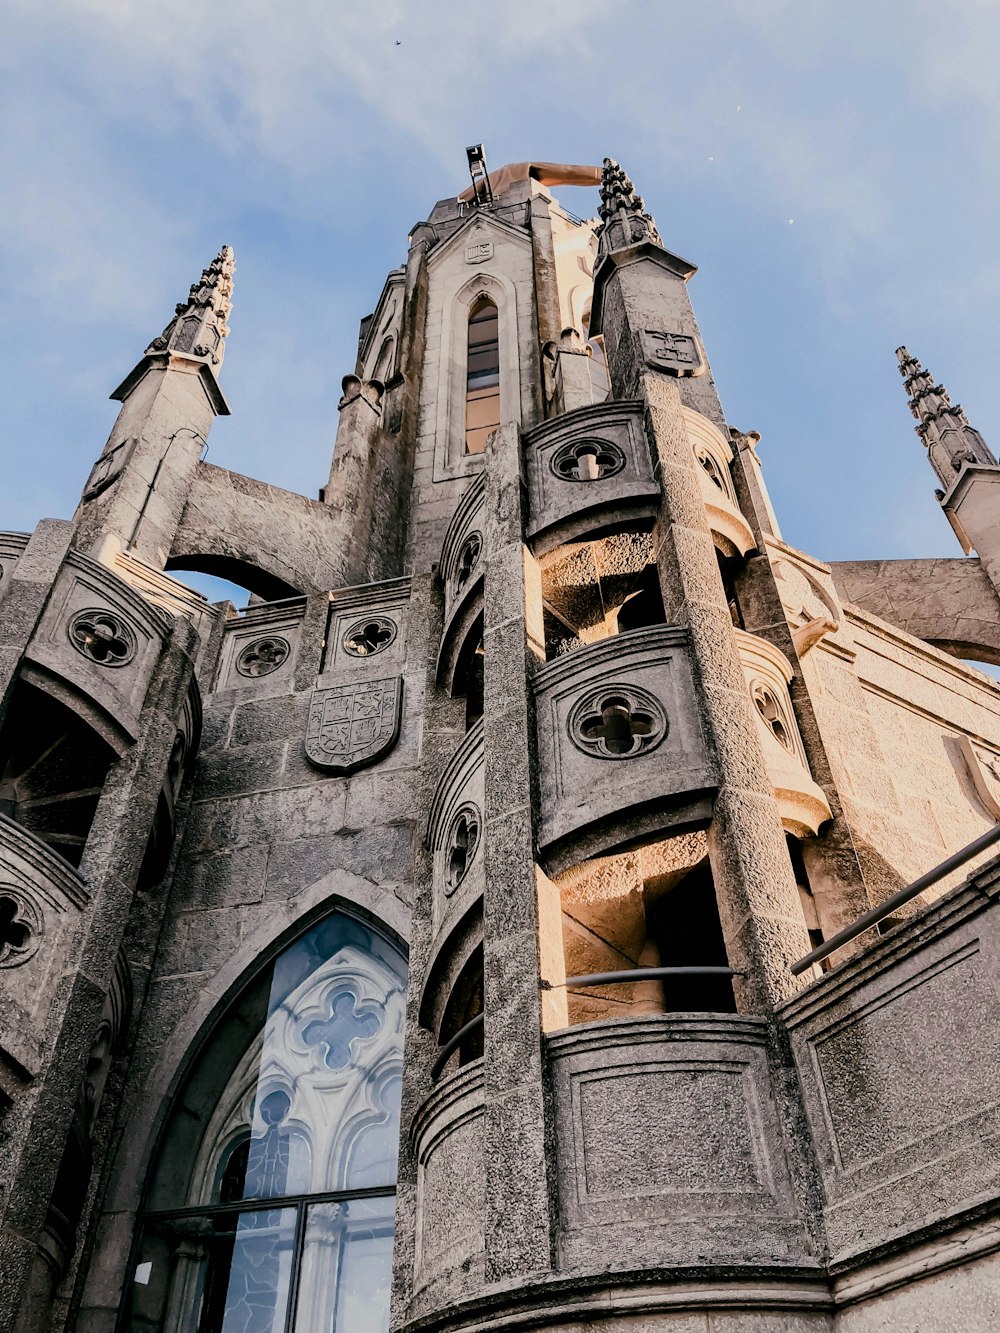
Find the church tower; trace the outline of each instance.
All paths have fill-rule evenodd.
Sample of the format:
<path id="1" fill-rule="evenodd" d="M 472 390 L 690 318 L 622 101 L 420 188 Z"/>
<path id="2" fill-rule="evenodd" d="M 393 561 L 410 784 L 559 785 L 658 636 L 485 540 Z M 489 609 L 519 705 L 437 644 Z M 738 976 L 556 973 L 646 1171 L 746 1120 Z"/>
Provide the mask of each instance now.
<path id="1" fill-rule="evenodd" d="M 114 395 L 122 408 L 72 518 L 0 538 L 0 1329 L 30 1333 L 480 1333 L 484 1330 L 870 1333 L 889 1327 L 985 1333 L 997 1326 L 1000 1104 L 996 842 L 1000 841 L 1000 687 L 968 660 L 1000 661 L 996 459 L 940 386 L 901 348 L 900 368 L 965 559 L 825 563 L 784 543 L 764 480 L 760 433 L 727 422 L 691 300 L 696 267 L 676 254 L 623 167 L 521 162 L 491 172 L 476 145 L 468 190 L 435 203 L 360 328 L 357 362 L 344 377 L 333 459 L 316 500 L 205 463 L 232 300 L 234 253 L 225 246 Z M 249 604 L 210 603 L 181 581 L 185 570 L 224 576 L 249 592 Z M 574 186 L 599 187 L 599 215 L 582 221 L 559 200 Z"/>

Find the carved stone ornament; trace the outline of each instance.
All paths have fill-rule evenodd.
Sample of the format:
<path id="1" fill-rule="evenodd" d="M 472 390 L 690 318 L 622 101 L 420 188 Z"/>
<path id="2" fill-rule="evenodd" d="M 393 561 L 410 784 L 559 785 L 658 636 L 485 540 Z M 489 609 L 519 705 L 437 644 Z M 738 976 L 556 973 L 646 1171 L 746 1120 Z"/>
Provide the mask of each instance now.
<path id="1" fill-rule="evenodd" d="M 453 894 L 466 877 L 479 845 L 482 822 L 480 812 L 474 804 L 468 803 L 461 807 L 451 822 L 447 841 L 444 891 L 446 896 Z"/>
<path id="2" fill-rule="evenodd" d="M 976 794 L 984 808 L 993 819 L 1000 821 L 1000 755 L 984 746 L 979 746 L 967 736 L 958 736 L 957 741 L 958 747 L 967 767 Z"/>
<path id="3" fill-rule="evenodd" d="M 36 951 L 42 932 L 42 919 L 35 906 L 9 885 L 0 883 L 0 967 L 15 967 L 27 961 Z"/>
<path id="4" fill-rule="evenodd" d="M 81 610 L 72 619 L 67 631 L 70 642 L 82 655 L 103 666 L 120 667 L 127 665 L 135 656 L 137 645 L 135 634 L 122 617 L 113 612 L 100 608 Z"/>
<path id="5" fill-rule="evenodd" d="M 613 476 L 626 466 L 626 455 L 612 442 L 594 439 L 580 441 L 570 441 L 555 451 L 550 460 L 550 471 L 561 480 L 576 482 L 587 482 L 600 480 Z"/>
<path id="6" fill-rule="evenodd" d="M 797 758 L 799 757 L 792 727 L 784 707 L 768 684 L 760 680 L 755 680 L 750 687 L 751 698 L 759 714 L 775 738 L 786 750 Z"/>
<path id="7" fill-rule="evenodd" d="M 467 245 L 465 251 L 465 263 L 470 264 L 476 264 L 484 262 L 492 258 L 494 253 L 494 245 L 492 240 L 484 240 Z"/>
<path id="8" fill-rule="evenodd" d="M 86 500 L 93 498 L 113 483 L 121 474 L 128 462 L 137 441 L 133 438 L 122 441 L 111 450 L 103 455 L 94 465 L 85 487 L 82 498 Z"/>
<path id="9" fill-rule="evenodd" d="M 668 733 L 668 718 L 660 702 L 651 694 L 637 686 L 612 683 L 593 688 L 579 699 L 569 714 L 568 727 L 570 738 L 575 746 L 585 753 L 601 759 L 626 759 L 650 752 L 662 742 Z"/>
<path id="10" fill-rule="evenodd" d="M 688 335 L 654 330 L 643 330 L 640 335 L 642 352 L 645 363 L 652 368 L 672 375 L 693 377 L 704 373 L 705 365 L 696 339 Z"/>
<path id="11" fill-rule="evenodd" d="M 465 538 L 458 555 L 455 570 L 455 577 L 456 591 L 460 593 L 467 585 L 479 563 L 482 551 L 482 536 L 478 531 L 474 531 Z"/>
<path id="12" fill-rule="evenodd" d="M 343 645 L 345 652 L 352 656 L 364 657 L 378 654 L 388 648 L 396 638 L 397 624 L 386 616 L 375 616 L 359 620 L 346 631 L 343 638 Z"/>
<path id="13" fill-rule="evenodd" d="M 305 753 L 310 762 L 324 771 L 345 774 L 379 759 L 391 750 L 398 738 L 401 717 L 402 679 L 398 677 L 343 684 L 324 689 L 313 689 L 305 740 Z"/>
<path id="14" fill-rule="evenodd" d="M 288 658 L 291 650 L 288 640 L 280 636 L 272 635 L 255 640 L 242 649 L 236 660 L 236 670 L 245 677 L 255 678 L 267 675 L 281 667 Z"/>

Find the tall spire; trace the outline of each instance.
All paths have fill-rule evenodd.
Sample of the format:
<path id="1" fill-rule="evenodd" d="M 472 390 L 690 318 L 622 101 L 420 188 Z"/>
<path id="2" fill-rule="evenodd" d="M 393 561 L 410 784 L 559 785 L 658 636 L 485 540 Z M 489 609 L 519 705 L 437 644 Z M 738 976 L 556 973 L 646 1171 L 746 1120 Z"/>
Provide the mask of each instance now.
<path id="1" fill-rule="evenodd" d="M 599 214 L 602 220 L 599 230 L 599 255 L 647 241 L 662 245 L 653 216 L 646 214 L 643 197 L 636 194 L 633 184 L 618 162 L 610 158 L 605 158 L 601 177 Z"/>
<path id="2" fill-rule="evenodd" d="M 154 339 L 146 349 L 147 354 L 170 350 L 205 358 L 216 367 L 223 359 L 225 338 L 229 331 L 227 321 L 230 313 L 235 264 L 232 247 L 225 245 L 191 288 L 187 301 L 177 304 L 173 318 L 160 336 Z"/>
<path id="3" fill-rule="evenodd" d="M 952 488 L 963 465 L 967 463 L 996 468 L 997 461 L 979 432 L 970 425 L 960 405 L 951 403 L 948 393 L 942 385 L 934 383 L 933 378 L 903 346 L 896 351 L 900 371 L 909 395 L 909 406 L 918 423 L 915 428 L 928 450 L 929 459 L 946 492 Z"/>

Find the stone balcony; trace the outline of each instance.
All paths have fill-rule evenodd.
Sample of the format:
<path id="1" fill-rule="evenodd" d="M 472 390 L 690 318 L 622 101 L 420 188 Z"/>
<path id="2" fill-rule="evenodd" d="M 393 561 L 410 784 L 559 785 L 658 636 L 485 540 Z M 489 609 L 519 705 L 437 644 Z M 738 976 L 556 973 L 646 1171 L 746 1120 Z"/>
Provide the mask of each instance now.
<path id="1" fill-rule="evenodd" d="M 639 402 L 617 401 L 583 407 L 528 430 L 522 438 L 529 495 L 529 523 L 527 536 L 536 555 L 541 555 L 563 543 L 575 541 L 614 526 L 653 518 L 660 499 L 660 488 L 654 477 Z"/>
<path id="2" fill-rule="evenodd" d="M 437 672 L 439 682 L 451 689 L 462 649 L 475 622 L 481 614 L 485 571 L 483 525 L 484 479 L 481 474 L 469 488 L 458 505 L 450 523 L 443 542 L 439 573 L 444 585 L 445 606 L 443 635 L 438 657 Z"/>
<path id="3" fill-rule="evenodd" d="M 825 794 L 812 778 L 787 687 L 794 674 L 791 664 L 781 651 L 766 640 L 735 628 L 737 647 L 754 711 L 765 759 L 784 827 L 797 838 L 815 835 L 823 823 L 832 817 Z"/>
<path id="4" fill-rule="evenodd" d="M 450 759 L 438 783 L 428 817 L 426 843 L 433 857 L 432 931 L 431 964 L 443 939 L 482 897 L 484 876 L 482 846 L 483 816 L 485 793 L 483 727 L 479 722 L 467 734 Z"/>
<path id="5" fill-rule="evenodd" d="M 172 620 L 168 613 L 148 602 L 111 569 L 73 549 L 67 556 L 57 576 L 44 611 L 25 652 L 21 677 L 52 695 L 81 715 L 120 754 L 136 739 L 140 714 Z"/>
<path id="6" fill-rule="evenodd" d="M 617 849 L 637 840 L 709 820 L 717 780 L 699 723 L 685 631 L 677 627 L 653 626 L 614 636 L 572 651 L 542 666 L 534 676 L 541 800 L 539 844 L 547 870 L 553 874 L 582 858 Z"/>
<path id="7" fill-rule="evenodd" d="M 81 911 L 90 898 L 84 881 L 73 867 L 32 832 L 0 814 L 0 1052 L 0 1093 L 14 1074 L 18 1079 L 33 1078 L 42 1070 L 42 1048 L 49 1003 L 62 975 L 69 946 Z"/>

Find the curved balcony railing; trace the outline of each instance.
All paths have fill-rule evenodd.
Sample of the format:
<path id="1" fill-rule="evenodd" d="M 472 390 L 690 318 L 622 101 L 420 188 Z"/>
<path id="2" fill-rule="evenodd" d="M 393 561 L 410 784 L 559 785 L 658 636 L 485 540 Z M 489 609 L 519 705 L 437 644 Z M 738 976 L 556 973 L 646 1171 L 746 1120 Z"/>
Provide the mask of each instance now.
<path id="1" fill-rule="evenodd" d="M 735 628 L 737 647 L 754 711 L 769 776 L 775 793 L 784 827 L 796 837 L 815 835 L 823 823 L 831 817 L 831 810 L 822 789 L 814 782 L 809 772 L 807 758 L 788 691 L 788 685 L 794 674 L 792 666 L 782 652 L 766 640 Z"/>
<path id="2" fill-rule="evenodd" d="M 711 799 L 718 781 L 700 725 L 689 660 L 686 631 L 678 627 L 652 626 L 624 633 L 575 650 L 540 667 L 534 678 L 541 799 L 539 843 L 549 873 L 556 873 L 582 857 L 608 852 L 641 838 L 710 818 Z"/>
<path id="3" fill-rule="evenodd" d="M 731 446 L 714 424 L 701 414 L 689 408 L 681 408 L 691 446 L 699 466 L 698 473 L 709 526 L 717 545 L 728 556 L 746 556 L 756 545 L 752 531 L 739 506 L 731 470 L 734 455 Z"/>
<path id="4" fill-rule="evenodd" d="M 481 473 L 472 484 L 459 503 L 450 523 L 443 543 L 439 574 L 443 582 L 445 603 L 444 626 L 437 664 L 438 680 L 449 689 L 453 684 L 460 654 L 470 629 L 482 610 L 485 564 L 483 520 L 485 478 Z"/>
<path id="5" fill-rule="evenodd" d="M 655 515 L 661 489 L 654 477 L 643 426 L 641 402 L 616 401 L 587 406 L 548 421 L 524 433 L 523 444 L 529 495 L 529 519 L 527 535 L 536 555 L 616 524 Z"/>

